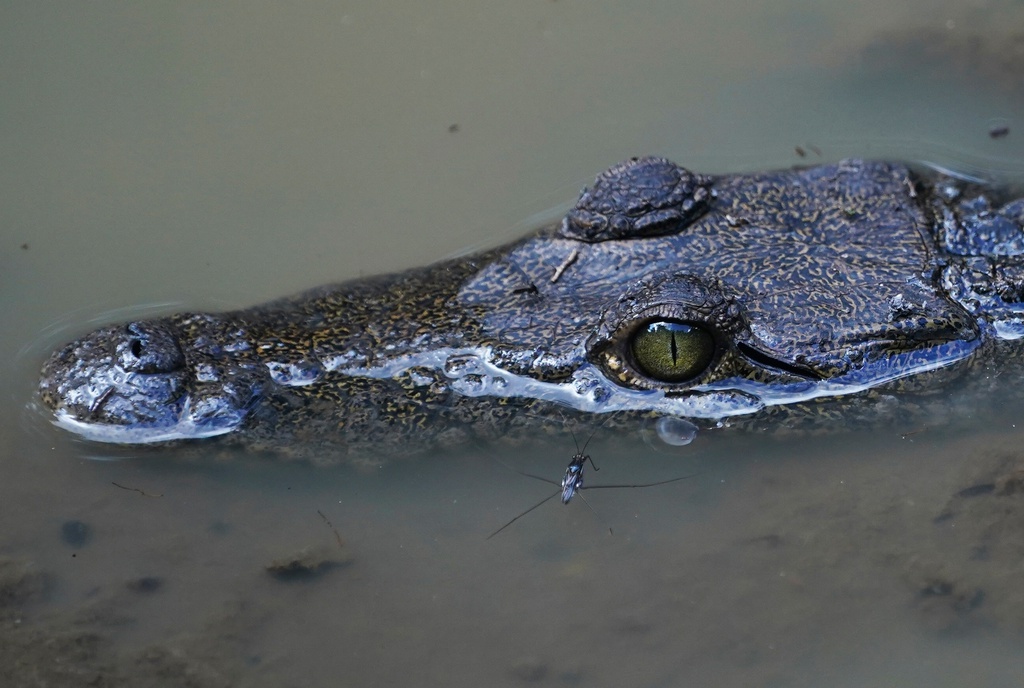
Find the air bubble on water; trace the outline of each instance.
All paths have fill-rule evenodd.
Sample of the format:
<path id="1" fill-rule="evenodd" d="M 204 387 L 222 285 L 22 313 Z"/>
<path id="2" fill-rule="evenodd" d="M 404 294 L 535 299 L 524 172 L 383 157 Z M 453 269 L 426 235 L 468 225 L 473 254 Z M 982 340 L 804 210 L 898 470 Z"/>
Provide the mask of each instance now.
<path id="1" fill-rule="evenodd" d="M 671 416 L 662 416 L 655 421 L 654 425 L 658 438 L 667 445 L 678 447 L 690 444 L 697 436 L 698 428 L 694 423 L 682 418 Z"/>

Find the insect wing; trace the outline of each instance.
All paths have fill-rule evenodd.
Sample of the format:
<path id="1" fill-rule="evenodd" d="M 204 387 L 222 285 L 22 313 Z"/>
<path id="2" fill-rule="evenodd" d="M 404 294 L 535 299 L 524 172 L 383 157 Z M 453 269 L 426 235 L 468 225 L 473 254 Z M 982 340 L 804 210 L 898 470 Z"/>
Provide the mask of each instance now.
<path id="1" fill-rule="evenodd" d="M 583 488 L 583 465 L 573 462 L 567 468 L 561 484 L 562 488 L 562 501 L 565 505 L 569 503 L 577 491 Z"/>

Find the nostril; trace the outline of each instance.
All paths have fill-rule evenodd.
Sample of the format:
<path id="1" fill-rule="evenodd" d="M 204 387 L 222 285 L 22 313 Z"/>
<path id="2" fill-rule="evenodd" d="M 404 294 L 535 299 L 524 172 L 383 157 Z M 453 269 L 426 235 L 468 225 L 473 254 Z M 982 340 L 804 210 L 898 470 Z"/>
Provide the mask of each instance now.
<path id="1" fill-rule="evenodd" d="M 128 324 L 123 338 L 116 345 L 117 355 L 124 370 L 144 374 L 154 374 L 169 373 L 181 369 L 184 364 L 184 356 L 177 342 L 177 336 L 172 327 L 162 321 L 142 321 Z"/>

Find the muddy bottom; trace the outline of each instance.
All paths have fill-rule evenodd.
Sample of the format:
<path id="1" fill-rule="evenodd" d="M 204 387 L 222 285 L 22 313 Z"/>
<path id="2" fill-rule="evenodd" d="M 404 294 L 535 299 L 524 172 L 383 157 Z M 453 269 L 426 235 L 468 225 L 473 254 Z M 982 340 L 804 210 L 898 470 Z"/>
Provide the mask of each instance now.
<path id="1" fill-rule="evenodd" d="M 789 440 L 707 435 L 674 456 L 599 437 L 590 447 L 601 468 L 589 482 L 653 481 L 696 470 L 697 478 L 653 488 L 591 491 L 566 507 L 554 499 L 488 541 L 487 535 L 553 490 L 476 452 L 362 469 L 320 469 L 253 459 L 203 463 L 166 453 L 121 462 L 9 459 L 12 476 L 0 489 L 9 525 L 0 546 L 0 681 L 5 685 L 177 686 L 390 684 L 681 685 L 998 685 L 1024 672 L 1024 658 L 1016 650 L 1024 623 L 1024 597 L 1018 579 L 1024 557 L 1024 454 L 1012 423 L 997 420 L 983 436 L 926 427 Z M 503 460 L 522 470 L 558 476 L 571 453 L 566 446 L 544 446 L 507 453 Z"/>

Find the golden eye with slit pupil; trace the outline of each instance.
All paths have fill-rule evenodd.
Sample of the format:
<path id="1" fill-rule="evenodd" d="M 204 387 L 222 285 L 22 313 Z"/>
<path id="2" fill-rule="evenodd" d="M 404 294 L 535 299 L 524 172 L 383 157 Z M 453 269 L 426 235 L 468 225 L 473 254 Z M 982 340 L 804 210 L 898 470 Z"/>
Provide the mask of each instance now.
<path id="1" fill-rule="evenodd" d="M 666 382 L 682 382 L 698 376 L 711 364 L 715 353 L 714 339 L 707 331 L 695 325 L 671 321 L 655 321 L 641 327 L 633 336 L 631 343 L 633 358 L 641 370 L 651 378 Z"/>

